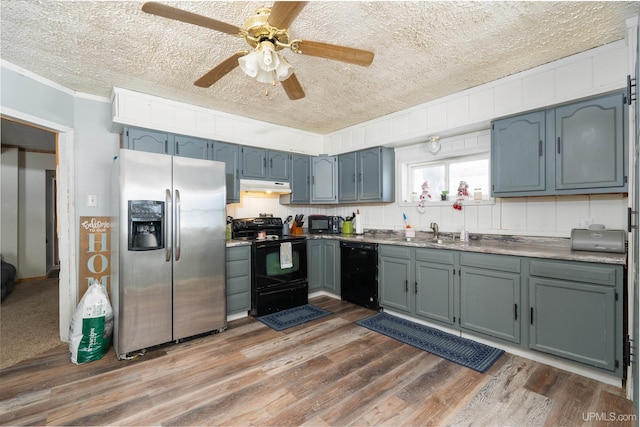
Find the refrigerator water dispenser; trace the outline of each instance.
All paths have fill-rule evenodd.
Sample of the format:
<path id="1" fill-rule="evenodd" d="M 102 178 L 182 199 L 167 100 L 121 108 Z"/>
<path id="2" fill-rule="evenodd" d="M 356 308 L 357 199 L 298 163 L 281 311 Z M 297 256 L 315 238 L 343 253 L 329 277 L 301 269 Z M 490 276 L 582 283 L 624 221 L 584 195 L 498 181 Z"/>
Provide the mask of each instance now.
<path id="1" fill-rule="evenodd" d="M 128 241 L 128 249 L 131 251 L 139 251 L 161 249 L 165 248 L 164 229 L 164 223 L 165 219 L 164 210 L 164 202 L 147 200 L 129 200 L 128 205 L 128 228 L 129 232 Z"/>

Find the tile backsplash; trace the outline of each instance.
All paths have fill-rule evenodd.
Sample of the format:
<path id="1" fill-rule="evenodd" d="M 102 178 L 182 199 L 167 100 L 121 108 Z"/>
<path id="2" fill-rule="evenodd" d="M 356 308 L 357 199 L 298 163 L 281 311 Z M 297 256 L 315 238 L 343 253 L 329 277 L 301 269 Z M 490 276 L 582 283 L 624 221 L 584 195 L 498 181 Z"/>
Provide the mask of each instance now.
<path id="1" fill-rule="evenodd" d="M 397 230 L 404 228 L 403 213 L 407 215 L 409 223 L 419 231 L 429 231 L 430 222 L 437 222 L 441 231 L 454 233 L 464 229 L 473 232 L 535 236 L 570 237 L 571 229 L 586 227 L 591 223 L 604 225 L 610 229 L 625 229 L 628 197 L 623 194 L 530 197 L 496 199 L 492 202 L 486 201 L 481 203 L 467 202 L 461 211 L 453 210 L 452 203 L 438 203 L 427 207 L 421 214 L 415 206 L 400 206 L 396 203 L 382 204 L 298 205 L 281 205 L 279 196 L 248 193 L 241 195 L 241 202 L 227 205 L 227 214 L 236 218 L 257 216 L 261 213 L 269 213 L 284 219 L 289 215 L 303 214 L 307 216 L 313 214 L 339 215 L 346 218 L 359 209 L 365 229 Z"/>

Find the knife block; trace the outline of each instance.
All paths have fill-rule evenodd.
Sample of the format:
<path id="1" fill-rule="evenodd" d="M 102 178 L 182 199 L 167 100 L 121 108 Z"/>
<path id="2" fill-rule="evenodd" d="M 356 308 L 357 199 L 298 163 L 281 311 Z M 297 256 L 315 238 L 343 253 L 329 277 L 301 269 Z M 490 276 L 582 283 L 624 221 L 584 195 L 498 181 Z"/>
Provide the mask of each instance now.
<path id="1" fill-rule="evenodd" d="M 303 230 L 302 227 L 299 227 L 296 222 L 293 222 L 290 230 L 290 234 L 303 234 Z"/>

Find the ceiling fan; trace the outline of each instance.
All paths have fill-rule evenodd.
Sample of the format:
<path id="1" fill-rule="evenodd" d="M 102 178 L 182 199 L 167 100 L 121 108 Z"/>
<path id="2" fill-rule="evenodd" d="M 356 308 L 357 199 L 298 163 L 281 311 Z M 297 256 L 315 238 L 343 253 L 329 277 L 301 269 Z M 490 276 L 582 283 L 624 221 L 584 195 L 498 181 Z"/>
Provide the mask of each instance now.
<path id="1" fill-rule="evenodd" d="M 295 39 L 289 40 L 289 27 L 308 2 L 284 1 L 276 1 L 271 8 L 263 7 L 257 9 L 256 13 L 245 21 L 242 28 L 217 20 L 156 2 L 147 2 L 142 5 L 142 10 L 147 13 L 204 27 L 245 39 L 251 50 L 236 52 L 198 79 L 194 85 L 205 88 L 209 87 L 238 66 L 247 74 L 262 82 L 275 84 L 280 81 L 289 98 L 293 100 L 303 98 L 305 94 L 291 66 L 277 51 L 288 48 L 295 53 L 330 59 L 368 67 L 373 61 L 374 53 L 370 51 L 320 42 Z"/>

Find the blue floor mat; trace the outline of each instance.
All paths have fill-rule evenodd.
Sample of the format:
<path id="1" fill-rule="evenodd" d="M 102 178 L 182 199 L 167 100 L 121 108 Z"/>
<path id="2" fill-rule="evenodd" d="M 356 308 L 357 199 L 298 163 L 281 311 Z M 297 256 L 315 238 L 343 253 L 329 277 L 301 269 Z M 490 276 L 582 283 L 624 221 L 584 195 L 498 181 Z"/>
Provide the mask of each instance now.
<path id="1" fill-rule="evenodd" d="M 257 319 L 266 325 L 278 331 L 280 331 L 297 325 L 324 317 L 333 313 L 329 311 L 310 304 L 307 304 L 302 306 L 296 307 L 278 312 L 258 317 Z"/>
<path id="2" fill-rule="evenodd" d="M 426 326 L 384 313 L 379 313 L 354 323 L 400 341 L 448 360 L 482 373 L 489 369 L 492 365 L 505 352 L 499 349 Z"/>

